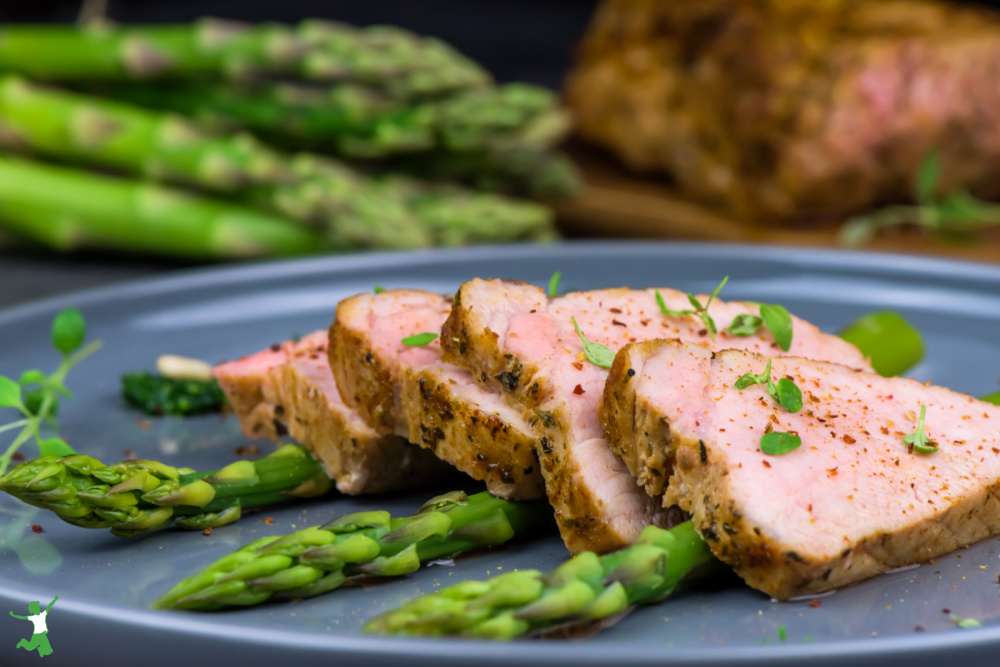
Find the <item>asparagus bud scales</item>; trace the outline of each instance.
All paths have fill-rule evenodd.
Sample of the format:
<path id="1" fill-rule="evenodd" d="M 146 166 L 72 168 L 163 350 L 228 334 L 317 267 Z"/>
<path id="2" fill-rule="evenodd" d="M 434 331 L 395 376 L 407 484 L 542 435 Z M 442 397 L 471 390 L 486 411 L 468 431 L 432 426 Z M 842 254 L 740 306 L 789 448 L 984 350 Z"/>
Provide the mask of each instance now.
<path id="1" fill-rule="evenodd" d="M 430 500 L 412 517 L 393 519 L 384 511 L 361 512 L 341 517 L 323 526 L 304 529 L 281 537 L 262 538 L 217 561 L 201 572 L 180 582 L 156 603 L 155 607 L 209 611 L 229 606 L 245 606 L 261 603 L 275 594 L 290 598 L 309 597 L 327 592 L 341 585 L 350 575 L 397 576 L 415 571 L 421 563 L 482 547 L 502 544 L 516 535 L 523 535 L 550 521 L 551 514 L 544 501 L 510 502 L 482 493 L 469 496 L 461 492 L 452 492 Z"/>
<path id="2" fill-rule="evenodd" d="M 429 635 L 456 635 L 497 639 L 509 639 L 565 622 L 598 620 L 623 612 L 631 605 L 657 602 L 668 596 L 688 573 L 715 561 L 689 521 L 667 530 L 649 526 L 631 547 L 600 557 L 591 552 L 582 552 L 547 575 L 534 570 L 511 572 L 484 582 L 464 582 L 414 600 L 369 621 L 365 631 L 386 634 Z"/>
<path id="3" fill-rule="evenodd" d="M 92 457 L 80 455 L 43 457 L 20 464 L 0 478 L 0 489 L 29 504 L 53 511 L 66 522 L 86 528 L 110 528 L 114 535 L 128 537 L 158 529 L 176 521 L 182 528 L 201 529 L 228 524 L 240 518 L 242 509 L 287 501 L 295 497 L 310 497 L 326 493 L 333 485 L 322 468 L 306 451 L 296 445 L 286 445 L 265 458 L 253 462 L 239 461 L 217 471 L 198 472 L 153 461 L 132 459 L 108 467 Z"/>

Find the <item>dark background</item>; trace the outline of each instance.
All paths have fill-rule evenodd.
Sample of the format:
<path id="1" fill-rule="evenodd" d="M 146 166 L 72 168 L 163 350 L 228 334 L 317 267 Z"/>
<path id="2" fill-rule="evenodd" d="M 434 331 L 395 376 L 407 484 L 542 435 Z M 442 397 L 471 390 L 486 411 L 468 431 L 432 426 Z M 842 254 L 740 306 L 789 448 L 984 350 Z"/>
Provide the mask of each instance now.
<path id="1" fill-rule="evenodd" d="M 293 22 L 303 18 L 328 18 L 361 25 L 380 23 L 398 25 L 420 33 L 440 37 L 484 65 L 501 81 L 525 81 L 557 89 L 570 63 L 575 44 L 583 33 L 598 0 L 108 0 L 108 16 L 122 23 L 187 21 L 202 16 L 259 21 Z M 0 21 L 75 21 L 82 0 L 0 0 Z"/>

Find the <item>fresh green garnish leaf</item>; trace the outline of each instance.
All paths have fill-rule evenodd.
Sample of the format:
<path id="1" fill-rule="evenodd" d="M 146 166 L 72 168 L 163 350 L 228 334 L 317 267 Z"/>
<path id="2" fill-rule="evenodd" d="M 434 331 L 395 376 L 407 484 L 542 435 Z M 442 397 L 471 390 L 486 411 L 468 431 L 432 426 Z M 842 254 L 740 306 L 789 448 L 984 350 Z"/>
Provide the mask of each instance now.
<path id="1" fill-rule="evenodd" d="M 838 336 L 857 347 L 863 355 L 869 359 L 874 370 L 881 375 L 888 377 L 900 375 L 916 365 L 924 356 L 925 347 L 921 333 L 899 313 L 894 311 L 877 311 L 859 317 L 838 333 Z"/>
<path id="2" fill-rule="evenodd" d="M 38 443 L 40 454 L 43 456 L 62 456 L 71 455 L 77 453 L 63 439 L 56 437 L 43 440 Z"/>
<path id="3" fill-rule="evenodd" d="M 781 349 L 787 352 L 790 348 L 793 335 L 793 322 L 790 314 L 783 306 L 764 304 L 760 306 L 760 314 L 763 321 L 770 331 Z"/>
<path id="4" fill-rule="evenodd" d="M 72 307 L 60 312 L 53 321 L 51 333 L 53 346 L 65 356 L 67 356 L 78 349 L 82 344 L 86 336 L 86 323 L 81 313 Z"/>
<path id="5" fill-rule="evenodd" d="M 763 324 L 763 320 L 759 317 L 754 315 L 744 313 L 736 316 L 727 330 L 731 334 L 744 337 L 748 336 L 755 335 Z"/>
<path id="6" fill-rule="evenodd" d="M 430 332 L 416 334 L 403 338 L 401 342 L 405 345 L 413 347 L 426 345 L 438 338 L 438 334 Z"/>
<path id="7" fill-rule="evenodd" d="M 801 438 L 793 434 L 782 432 L 771 432 L 765 434 L 761 437 L 759 445 L 762 452 L 769 455 L 781 455 L 797 449 L 801 444 Z"/>
<path id="8" fill-rule="evenodd" d="M 549 298 L 555 298 L 558 294 L 558 290 L 559 284 L 561 277 L 561 271 L 556 271 L 552 275 L 548 284 L 548 289 L 547 294 Z"/>
<path id="9" fill-rule="evenodd" d="M 5 407 L 18 407 L 22 405 L 21 390 L 21 386 L 9 378 L 0 375 L 0 408 Z"/>
<path id="10" fill-rule="evenodd" d="M 782 625 L 783 626 L 778 626 L 777 630 L 778 634 L 778 638 L 780 642 L 787 642 L 787 632 L 786 627 Z"/>
<path id="11" fill-rule="evenodd" d="M 20 428 L 21 430 L 0 457 L 0 475 L 6 471 L 15 452 L 26 442 L 33 439 L 37 444 L 42 455 L 54 454 L 63 455 L 76 453 L 65 441 L 55 436 L 43 436 L 42 430 L 43 424 L 48 423 L 54 428 L 58 427 L 55 416 L 59 406 L 59 393 L 71 399 L 71 394 L 65 386 L 65 378 L 71 368 L 101 347 L 100 341 L 95 341 L 83 347 L 86 331 L 86 322 L 78 310 L 70 308 L 62 311 L 54 318 L 51 330 L 52 346 L 63 356 L 60 365 L 50 376 L 36 369 L 23 372 L 17 382 L 0 375 L 0 407 L 10 407 L 19 409 L 22 418 L 0 426 L 0 432 Z"/>
<path id="12" fill-rule="evenodd" d="M 571 317 L 571 321 L 583 345 L 586 358 L 595 365 L 604 368 L 611 368 L 616 354 L 603 344 L 589 341 L 581 331 L 574 317 Z"/>
<path id="13" fill-rule="evenodd" d="M 929 454 L 938 451 L 938 446 L 930 440 L 924 431 L 924 424 L 926 413 L 926 405 L 920 405 L 920 409 L 917 427 L 914 432 L 904 436 L 904 440 L 909 446 L 911 452 L 915 451 L 921 453 Z"/>
<path id="14" fill-rule="evenodd" d="M 381 294 L 387 291 L 384 287 L 379 285 L 375 285 L 373 288 L 373 292 L 376 296 L 377 295 Z"/>
<path id="15" fill-rule="evenodd" d="M 771 378 L 771 370 L 772 360 L 768 359 L 764 371 L 758 375 L 747 373 L 737 379 L 734 386 L 738 391 L 757 384 L 766 384 L 768 392 L 774 400 L 791 413 L 798 412 L 802 407 L 802 396 L 801 391 L 793 381 L 787 378 L 782 378 L 775 384 Z"/>
<path id="16" fill-rule="evenodd" d="M 711 294 L 704 305 L 691 293 L 686 293 L 686 297 L 694 310 L 671 310 L 667 308 L 661 293 L 657 289 L 655 292 L 655 298 L 662 315 L 675 316 L 695 315 L 702 321 L 707 331 L 711 334 L 714 341 L 714 334 L 718 333 L 717 327 L 713 319 L 709 316 L 708 311 L 709 306 L 727 282 L 729 277 L 727 275 L 719 284 Z"/>
<path id="17" fill-rule="evenodd" d="M 1000 405 L 1000 392 L 996 392 L 980 397 L 979 400 L 995 405 Z"/>
<path id="18" fill-rule="evenodd" d="M 964 629 L 978 628 L 982 626 L 981 621 L 971 618 L 963 618 L 951 612 L 950 617 L 957 627 Z"/>
<path id="19" fill-rule="evenodd" d="M 795 413 L 801 410 L 803 404 L 801 391 L 793 381 L 787 378 L 782 378 L 777 382 L 776 400 L 790 413 Z"/>

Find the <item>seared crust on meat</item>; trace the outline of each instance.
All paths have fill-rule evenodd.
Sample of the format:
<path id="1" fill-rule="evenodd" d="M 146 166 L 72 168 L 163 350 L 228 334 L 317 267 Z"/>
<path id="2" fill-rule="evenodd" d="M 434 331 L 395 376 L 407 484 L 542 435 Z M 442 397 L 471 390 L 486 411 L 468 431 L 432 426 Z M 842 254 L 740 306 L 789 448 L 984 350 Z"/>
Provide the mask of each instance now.
<path id="1" fill-rule="evenodd" d="M 404 337 L 426 331 L 438 331 L 451 306 L 448 300 L 439 295 L 417 290 L 395 290 L 376 295 L 363 294 L 344 300 L 338 305 L 336 319 L 330 330 L 330 360 L 344 399 L 350 402 L 377 430 L 399 434 L 476 479 L 484 481 L 491 492 L 500 497 L 519 499 L 539 498 L 545 493 L 536 455 L 534 435 L 519 414 L 503 405 L 498 397 L 478 386 L 467 372 L 441 361 L 436 340 L 418 350 L 408 350 L 399 343 Z M 379 308 L 392 313 L 393 323 L 388 325 Z"/>
<path id="2" fill-rule="evenodd" d="M 664 494 L 674 466 L 674 453 L 680 445 L 679 436 L 671 430 L 669 421 L 664 420 L 649 404 L 645 396 L 636 393 L 633 378 L 642 371 L 645 354 L 666 343 L 662 340 L 655 340 L 624 347 L 616 356 L 608 376 L 598 409 L 600 424 L 610 447 L 624 462 L 633 476 L 649 495 L 658 497 Z M 636 438 L 634 434 L 642 434 L 642 438 Z"/>
<path id="3" fill-rule="evenodd" d="M 380 436 L 343 403 L 329 369 L 326 353 L 327 333 L 320 330 L 296 342 L 289 342 L 216 368 L 215 375 L 239 418 L 244 434 L 250 438 L 265 438 L 277 441 L 287 434 L 311 451 L 323 466 L 342 494 L 375 493 L 421 487 L 443 478 L 450 470 L 439 461 L 395 435 Z"/>
<path id="4" fill-rule="evenodd" d="M 897 567 L 927 560 L 1000 532 L 1000 441 L 995 424 L 1000 423 L 1000 409 L 959 393 L 901 378 L 884 378 L 835 364 L 796 358 L 772 359 L 774 376 L 789 377 L 802 389 L 805 405 L 794 415 L 777 406 L 761 385 L 736 390 L 732 383 L 745 372 L 762 369 L 768 358 L 733 349 L 715 354 L 673 341 L 650 341 L 626 346 L 618 353 L 599 412 L 610 441 L 641 466 L 652 460 L 674 461 L 663 504 L 677 504 L 691 514 L 696 527 L 716 555 L 755 588 L 779 600 L 831 590 Z M 773 426 L 774 431 L 795 432 L 802 438 L 801 447 L 779 456 L 768 456 L 759 450 L 759 438 Z M 932 453 L 908 452 L 904 436 L 913 430 L 920 405 L 927 407 L 925 431 L 939 449 Z M 657 419 L 671 424 L 668 430 L 647 431 L 645 426 Z M 613 382 L 629 377 L 627 390 L 612 391 Z M 682 388 L 671 395 L 664 391 L 671 384 Z M 658 450 L 658 458 L 645 458 L 645 452 Z M 637 371 L 631 378 L 622 372 L 629 367 Z"/>

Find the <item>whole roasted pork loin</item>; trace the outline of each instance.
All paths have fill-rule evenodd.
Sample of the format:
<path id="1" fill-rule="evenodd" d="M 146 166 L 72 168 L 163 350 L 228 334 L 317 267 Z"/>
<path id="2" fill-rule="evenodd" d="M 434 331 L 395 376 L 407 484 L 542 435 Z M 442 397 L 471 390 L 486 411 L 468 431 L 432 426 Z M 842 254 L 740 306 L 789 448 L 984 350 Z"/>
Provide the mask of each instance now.
<path id="1" fill-rule="evenodd" d="M 653 464 L 670 478 L 663 501 L 691 512 L 696 528 L 718 558 L 727 563 L 752 586 L 779 599 L 833 589 L 909 563 L 923 561 L 1000 532 L 1000 408 L 946 389 L 902 378 L 886 378 L 838 364 L 791 357 L 772 359 L 772 378 L 790 378 L 803 392 L 803 408 L 792 414 L 771 398 L 764 384 L 735 389 L 738 377 L 762 373 L 768 357 L 737 349 L 718 352 L 674 341 L 659 340 L 627 345 L 617 353 L 599 408 L 604 431 L 638 476 Z M 766 432 L 790 433 L 802 439 L 800 447 L 780 455 L 764 455 L 759 442 Z M 921 406 L 927 411 L 922 428 L 932 450 L 923 454 L 904 439 L 918 430 Z"/>

